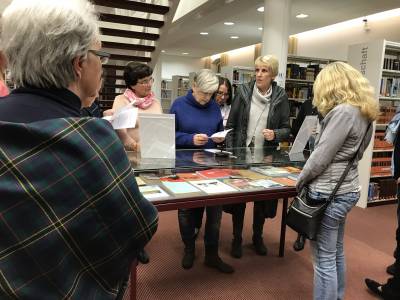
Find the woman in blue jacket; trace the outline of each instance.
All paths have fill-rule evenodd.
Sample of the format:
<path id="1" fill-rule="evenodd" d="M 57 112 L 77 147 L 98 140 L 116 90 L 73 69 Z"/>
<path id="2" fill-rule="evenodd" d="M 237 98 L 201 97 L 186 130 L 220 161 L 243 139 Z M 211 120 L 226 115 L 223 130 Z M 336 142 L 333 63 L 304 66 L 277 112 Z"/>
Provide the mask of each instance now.
<path id="1" fill-rule="evenodd" d="M 176 99 L 169 112 L 175 114 L 176 128 L 176 147 L 179 149 L 198 149 L 215 148 L 217 143 L 223 142 L 225 138 L 209 138 L 212 134 L 223 130 L 223 122 L 218 104 L 215 101 L 212 96 L 217 90 L 219 83 L 217 76 L 210 70 L 205 69 L 198 72 L 195 76 L 192 88 L 187 94 Z M 219 232 L 222 213 L 222 206 L 212 206 L 206 208 L 207 219 L 205 226 L 204 245 L 205 243 L 205 265 L 210 267 L 215 268 L 224 273 L 231 273 L 235 271 L 231 266 L 223 262 L 218 254 Z M 178 209 L 178 215 L 179 225 L 182 239 L 185 245 L 184 254 L 182 261 L 182 267 L 189 270 L 193 265 L 195 254 L 195 223 L 196 217 L 205 209 L 203 208 Z"/>

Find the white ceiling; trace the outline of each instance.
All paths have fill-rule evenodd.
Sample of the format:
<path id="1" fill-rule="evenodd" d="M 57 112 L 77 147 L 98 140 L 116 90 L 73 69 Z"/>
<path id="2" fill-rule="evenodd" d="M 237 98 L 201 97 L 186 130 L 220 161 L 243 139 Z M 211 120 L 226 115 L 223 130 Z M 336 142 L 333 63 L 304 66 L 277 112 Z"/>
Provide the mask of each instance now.
<path id="1" fill-rule="evenodd" d="M 257 28 L 263 26 L 263 13 L 258 12 L 257 8 L 264 5 L 264 0 L 235 0 L 231 2 L 224 0 L 209 0 L 171 25 L 168 32 L 168 37 L 162 41 L 162 47 L 168 54 L 179 55 L 183 52 L 189 52 L 189 56 L 202 57 L 242 47 L 260 43 L 262 38 L 262 32 Z M 356 18 L 400 7 L 400 0 L 292 0 L 292 4 L 290 24 L 290 34 L 294 34 Z M 305 19 L 298 19 L 294 16 L 300 13 L 304 13 L 310 16 Z M 222 23 L 228 21 L 236 22 L 234 26 L 227 26 Z M 240 37 L 236 40 L 230 39 L 230 35 L 236 35 Z M 207 36 L 199 35 L 203 32 L 210 32 Z"/>

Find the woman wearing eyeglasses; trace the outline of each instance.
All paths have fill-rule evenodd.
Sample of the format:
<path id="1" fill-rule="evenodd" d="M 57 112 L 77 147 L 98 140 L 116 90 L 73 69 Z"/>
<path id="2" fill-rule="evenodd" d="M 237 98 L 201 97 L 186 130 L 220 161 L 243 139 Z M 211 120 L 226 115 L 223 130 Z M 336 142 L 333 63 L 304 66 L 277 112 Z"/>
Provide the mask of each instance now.
<path id="1" fill-rule="evenodd" d="M 227 78 L 223 77 L 218 77 L 219 81 L 219 86 L 217 91 L 215 95 L 215 99 L 220 108 L 224 126 L 225 128 L 226 124 L 230 111 L 231 107 L 232 91 L 232 87 L 230 82 Z"/>
<path id="2" fill-rule="evenodd" d="M 113 110 L 115 111 L 127 105 L 132 104 L 137 107 L 139 113 L 143 113 L 162 114 L 162 108 L 159 100 L 156 99 L 154 94 L 152 91 L 153 78 L 151 76 L 153 72 L 152 68 L 145 64 L 135 62 L 131 62 L 126 65 L 123 76 L 124 76 L 125 84 L 127 88 L 123 94 L 116 97 L 113 104 Z M 120 129 L 116 130 L 127 151 L 138 151 L 139 147 L 139 138 L 138 123 L 135 128 L 127 129 Z"/>
<path id="3" fill-rule="evenodd" d="M 213 97 L 219 86 L 219 82 L 215 73 L 207 69 L 203 69 L 196 73 L 192 87 L 187 94 L 176 99 L 171 106 L 170 113 L 175 114 L 176 146 L 179 149 L 198 149 L 215 148 L 217 143 L 222 143 L 225 138 L 209 138 L 213 134 L 223 130 L 223 124 L 220 110 Z M 205 208 L 206 212 L 205 234 L 204 235 L 205 255 L 204 264 L 209 267 L 214 268 L 223 273 L 233 273 L 234 269 L 220 258 L 218 253 L 219 243 L 219 235 L 222 212 L 222 206 L 209 206 Z M 200 208 L 184 208 L 178 209 L 178 218 L 181 237 L 184 244 L 184 255 L 182 259 L 182 268 L 187 269 L 192 268 L 195 258 L 195 226 L 204 210 L 204 206 Z"/>

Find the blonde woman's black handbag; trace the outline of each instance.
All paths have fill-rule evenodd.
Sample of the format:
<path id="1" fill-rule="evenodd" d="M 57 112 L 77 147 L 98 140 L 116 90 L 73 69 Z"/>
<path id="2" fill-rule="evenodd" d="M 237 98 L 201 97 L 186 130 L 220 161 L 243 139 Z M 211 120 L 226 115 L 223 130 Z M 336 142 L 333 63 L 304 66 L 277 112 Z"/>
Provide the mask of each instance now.
<path id="1" fill-rule="evenodd" d="M 302 189 L 289 206 L 286 217 L 286 224 L 295 231 L 311 240 L 316 240 L 317 236 L 325 210 L 333 199 L 337 191 L 344 180 L 349 170 L 353 164 L 359 152 L 371 125 L 371 122 L 367 128 L 367 129 L 363 140 L 354 156 L 349 162 L 330 196 L 327 201 L 316 204 L 316 201 L 308 197 L 308 188 L 306 187 Z"/>
<path id="2" fill-rule="evenodd" d="M 320 204 L 316 204 L 308 199 L 308 188 L 303 188 L 299 194 L 295 197 L 288 209 L 286 219 L 286 224 L 295 231 L 303 235 L 307 238 L 311 240 L 315 240 L 323 217 L 326 209 L 330 202 L 323 202 Z"/>

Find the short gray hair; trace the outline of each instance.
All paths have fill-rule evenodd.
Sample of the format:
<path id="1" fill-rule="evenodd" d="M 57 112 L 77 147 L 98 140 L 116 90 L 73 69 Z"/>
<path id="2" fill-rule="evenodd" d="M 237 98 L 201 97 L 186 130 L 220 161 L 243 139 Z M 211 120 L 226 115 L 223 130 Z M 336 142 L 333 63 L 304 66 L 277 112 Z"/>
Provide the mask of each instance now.
<path id="1" fill-rule="evenodd" d="M 199 71 L 198 71 L 195 76 L 194 78 L 194 82 L 199 89 L 203 92 L 209 93 L 213 93 L 218 90 L 219 82 L 218 78 L 216 75 L 212 70 L 207 69 L 203 69 Z"/>
<path id="2" fill-rule="evenodd" d="M 72 62 L 75 57 L 85 56 L 93 43 L 99 41 L 99 31 L 97 23 L 98 17 L 92 4 L 86 0 L 67 0 L 63 1 L 55 0 L 14 0 L 5 10 L 1 19 L 2 27 L 1 44 L 8 61 L 8 66 L 11 72 L 11 76 L 17 87 L 31 86 L 41 88 L 47 88 L 52 87 L 65 88 L 77 79 L 74 71 Z"/>

